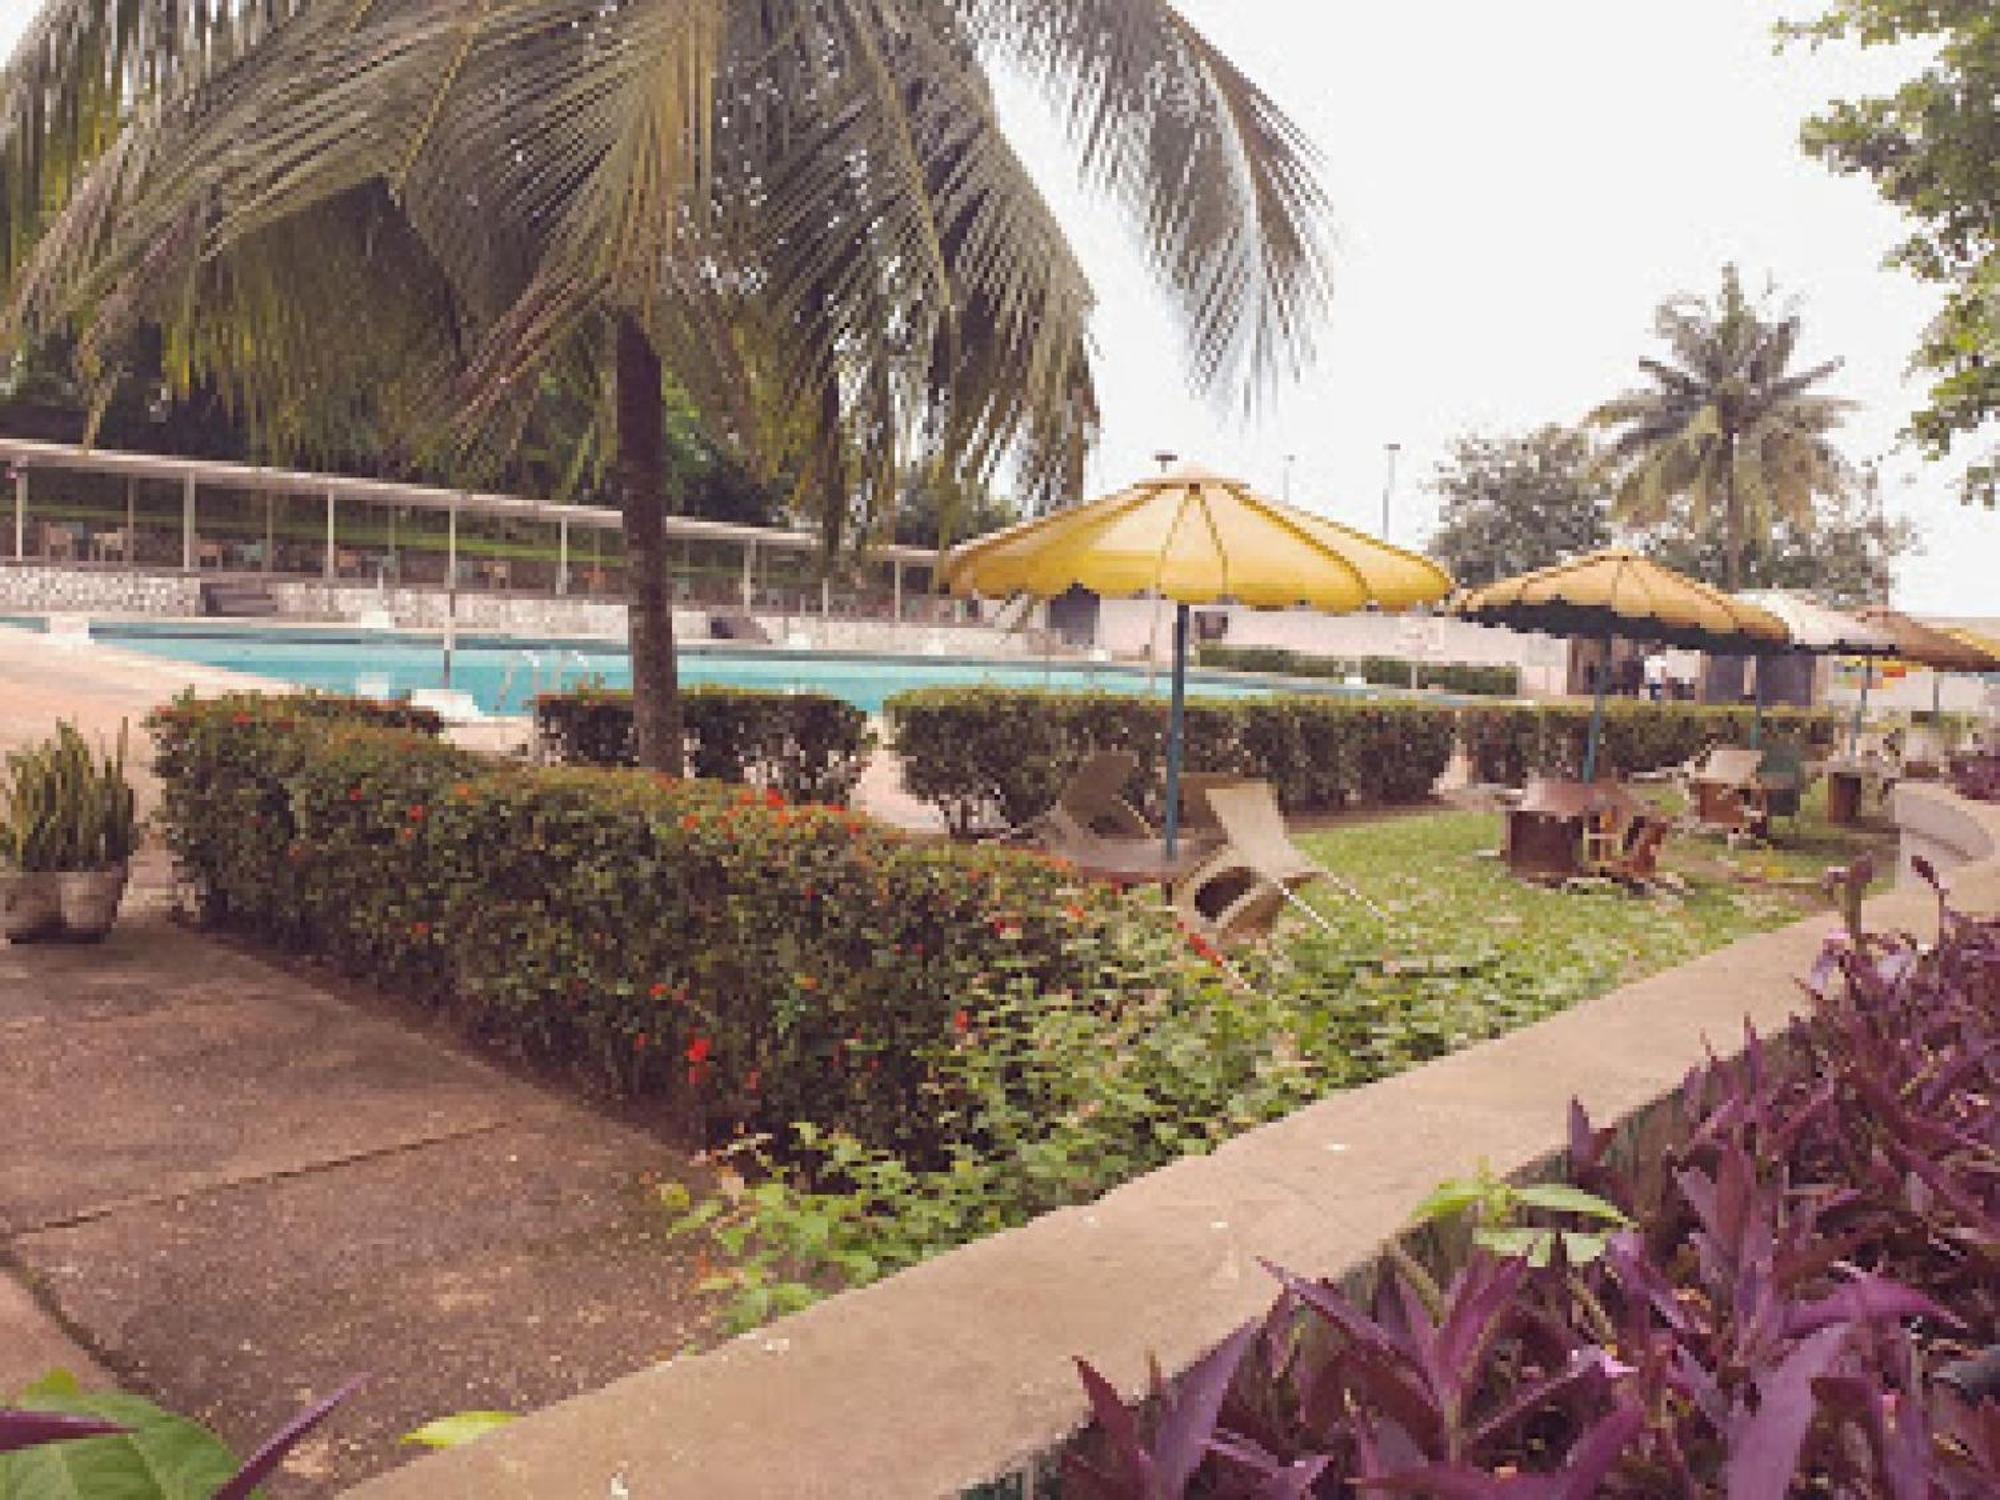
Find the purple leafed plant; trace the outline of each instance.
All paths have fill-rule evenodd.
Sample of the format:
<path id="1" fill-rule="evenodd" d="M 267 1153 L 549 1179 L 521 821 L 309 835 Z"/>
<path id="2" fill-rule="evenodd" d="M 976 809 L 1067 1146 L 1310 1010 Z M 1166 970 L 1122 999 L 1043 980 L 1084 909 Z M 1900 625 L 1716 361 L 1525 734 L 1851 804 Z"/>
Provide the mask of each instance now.
<path id="1" fill-rule="evenodd" d="M 1669 1148 L 1633 1166 L 1614 1161 L 1611 1135 L 1573 1108 L 1569 1168 L 1576 1186 L 1621 1207 L 1634 1221 L 1587 1264 L 1536 1265 L 1479 1252 L 1442 1288 L 1406 1258 L 1383 1275 L 1367 1307 L 1330 1285 L 1274 1271 L 1283 1291 L 1268 1318 L 1231 1339 L 1170 1389 L 1158 1384 L 1143 1421 L 1088 1364 L 1083 1367 L 1098 1426 L 1066 1463 L 1067 1495 L 1139 1500 L 1421 1495 L 1442 1500 L 1639 1500 L 1675 1494 L 1763 1500 L 1809 1495 L 1949 1500 L 2000 1496 L 2000 923 L 1956 913 L 1940 887 L 1937 943 L 1850 931 L 1832 942 L 1806 987 L 1812 1009 L 1779 1039 L 1749 1035 L 1739 1056 L 1697 1069 L 1679 1093 Z"/>

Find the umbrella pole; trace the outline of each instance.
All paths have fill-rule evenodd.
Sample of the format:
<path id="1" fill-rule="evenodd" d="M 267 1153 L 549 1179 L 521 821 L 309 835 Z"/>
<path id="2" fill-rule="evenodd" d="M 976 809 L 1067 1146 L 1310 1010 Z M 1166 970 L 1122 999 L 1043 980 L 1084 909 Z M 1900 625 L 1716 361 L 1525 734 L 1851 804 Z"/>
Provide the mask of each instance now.
<path id="1" fill-rule="evenodd" d="M 1170 861 L 1177 851 L 1180 827 L 1180 790 L 1182 777 L 1185 710 L 1186 662 L 1190 614 L 1189 605 L 1179 604 L 1176 608 L 1173 638 L 1174 650 L 1170 716 L 1168 735 L 1166 801 L 1164 821 L 1166 855 Z"/>
<path id="2" fill-rule="evenodd" d="M 1853 758 L 1858 752 L 1858 739 L 1864 722 L 1872 679 L 1872 657 L 1864 657 L 1864 679 L 1850 734 L 1849 756 Z"/>
<path id="3" fill-rule="evenodd" d="M 1762 749 L 1762 743 L 1766 697 L 1765 665 L 1769 658 L 1760 655 L 1755 659 L 1754 666 L 1755 676 L 1754 713 L 1750 749 Z"/>
<path id="4" fill-rule="evenodd" d="M 1597 671 L 1594 705 L 1589 732 L 1583 778 L 1584 784 L 1593 784 L 1596 778 L 1605 718 L 1612 639 L 1606 636 L 1604 659 Z"/>

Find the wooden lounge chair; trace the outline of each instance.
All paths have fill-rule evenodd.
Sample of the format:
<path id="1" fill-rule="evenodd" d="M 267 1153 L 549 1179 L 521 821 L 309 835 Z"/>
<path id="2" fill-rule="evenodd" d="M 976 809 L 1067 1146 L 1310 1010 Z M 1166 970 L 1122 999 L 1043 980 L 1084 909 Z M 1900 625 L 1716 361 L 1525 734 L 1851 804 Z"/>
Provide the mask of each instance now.
<path id="1" fill-rule="evenodd" d="M 1137 758 L 1128 751 L 1099 751 L 1082 761 L 1052 806 L 1043 813 L 1000 836 L 1003 841 L 1033 842 L 1061 855 L 1098 839 L 1156 839 L 1158 835 L 1150 822 L 1121 794 L 1137 769 Z"/>
<path id="2" fill-rule="evenodd" d="M 1292 906 L 1325 931 L 1333 931 L 1331 924 L 1297 893 L 1305 887 L 1322 880 L 1336 885 L 1380 920 L 1387 921 L 1383 913 L 1352 887 L 1311 859 L 1293 843 L 1271 784 L 1260 780 L 1208 786 L 1204 794 L 1211 816 L 1226 842 L 1176 887 L 1173 900 L 1187 926 L 1224 946 L 1267 936 L 1286 905 Z"/>
<path id="3" fill-rule="evenodd" d="M 1610 800 L 1590 815 L 1585 828 L 1585 863 L 1589 873 L 1601 877 L 1642 884 L 1651 883 L 1659 874 L 1659 858 L 1672 826 L 1668 818 L 1648 803 L 1630 795 Z"/>
<path id="4" fill-rule="evenodd" d="M 1758 772 L 1764 761 L 1764 751 L 1720 745 L 1713 747 L 1688 780 L 1691 819 L 1699 829 L 1733 837 L 1748 834 L 1762 837 L 1768 830 L 1770 813 Z"/>

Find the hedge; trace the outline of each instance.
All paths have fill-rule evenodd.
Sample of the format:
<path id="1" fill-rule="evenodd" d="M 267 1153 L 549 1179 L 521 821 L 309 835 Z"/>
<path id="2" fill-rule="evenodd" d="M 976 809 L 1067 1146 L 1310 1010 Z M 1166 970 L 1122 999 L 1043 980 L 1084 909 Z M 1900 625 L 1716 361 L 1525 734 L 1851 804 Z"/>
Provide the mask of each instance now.
<path id="1" fill-rule="evenodd" d="M 1071 993 L 1118 975 L 1120 989 L 1144 997 L 1173 981 L 1158 955 L 1180 947 L 1162 908 L 1078 884 L 1051 860 L 1025 852 L 918 842 L 847 811 L 789 804 L 776 793 L 606 770 L 529 768 L 475 755 L 412 732 L 341 723 L 299 700 L 239 696 L 175 703 L 152 717 L 167 839 L 209 922 L 334 962 L 351 972 L 452 1014 L 478 1036 L 576 1069 L 597 1086 L 666 1097 L 710 1141 L 763 1130 L 786 1142 L 799 1120 L 926 1160 L 953 1102 L 937 1084 L 936 1061 L 979 1016 L 965 1013 L 1010 982 L 1033 993 Z"/>
<path id="2" fill-rule="evenodd" d="M 1358 661 L 1308 654 L 1277 647 L 1204 645 L 1199 652 L 1201 666 L 1218 669 L 1306 677 L 1340 679 L 1356 674 L 1371 685 L 1410 688 L 1413 667 L 1418 675 L 1414 686 L 1467 695 L 1512 697 L 1520 693 L 1520 669 L 1509 666 L 1483 666 L 1459 663 L 1415 663 L 1400 658 L 1373 656 Z"/>
<path id="3" fill-rule="evenodd" d="M 1591 709 L 1581 705 L 1467 707 L 1460 712 L 1461 738 L 1473 781 L 1518 787 L 1532 774 L 1580 776 L 1587 746 Z M 1654 771 L 1687 762 L 1715 743 L 1748 745 L 1755 711 L 1742 707 L 1615 702 L 1606 705 L 1603 759 L 1605 766 L 1622 774 Z M 1834 746 L 1844 718 L 1832 712 L 1773 707 L 1765 712 L 1765 742 L 1790 742 L 1814 751 Z"/>
<path id="4" fill-rule="evenodd" d="M 896 696 L 885 705 L 908 791 L 938 807 L 954 834 L 965 835 L 1016 825 L 1049 807 L 1079 760 L 1099 749 L 1129 749 L 1141 762 L 1130 793 L 1154 817 L 1162 813 L 1167 708 L 1157 697 L 969 688 L 920 690 Z M 1331 811 L 1355 802 L 1406 803 L 1425 799 L 1450 762 L 1455 738 L 1454 710 L 1439 706 L 1292 696 L 1234 700 L 1193 698 L 1187 705 L 1187 766 L 1190 770 L 1235 772 L 1272 781 L 1284 806 L 1294 812 Z"/>
<path id="5" fill-rule="evenodd" d="M 825 694 L 776 692 L 705 686 L 681 693 L 689 769 L 699 778 L 773 789 L 789 800 L 846 804 L 862 774 L 874 742 L 864 712 L 845 701 Z M 544 757 L 561 764 L 607 767 L 637 764 L 631 693 L 588 689 L 538 697 L 535 706 L 535 732 Z"/>

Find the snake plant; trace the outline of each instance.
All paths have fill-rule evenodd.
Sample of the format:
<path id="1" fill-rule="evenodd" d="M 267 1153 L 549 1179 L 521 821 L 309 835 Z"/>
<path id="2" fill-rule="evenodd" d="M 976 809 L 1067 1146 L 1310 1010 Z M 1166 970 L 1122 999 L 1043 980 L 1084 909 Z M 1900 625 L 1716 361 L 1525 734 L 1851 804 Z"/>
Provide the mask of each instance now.
<path id="1" fill-rule="evenodd" d="M 64 722 L 53 740 L 9 754 L 0 784 L 0 862 L 25 873 L 101 869 L 129 858 L 137 844 L 138 828 L 134 794 L 125 774 L 129 731 L 122 723 L 115 751 L 100 757 L 73 725 Z"/>

